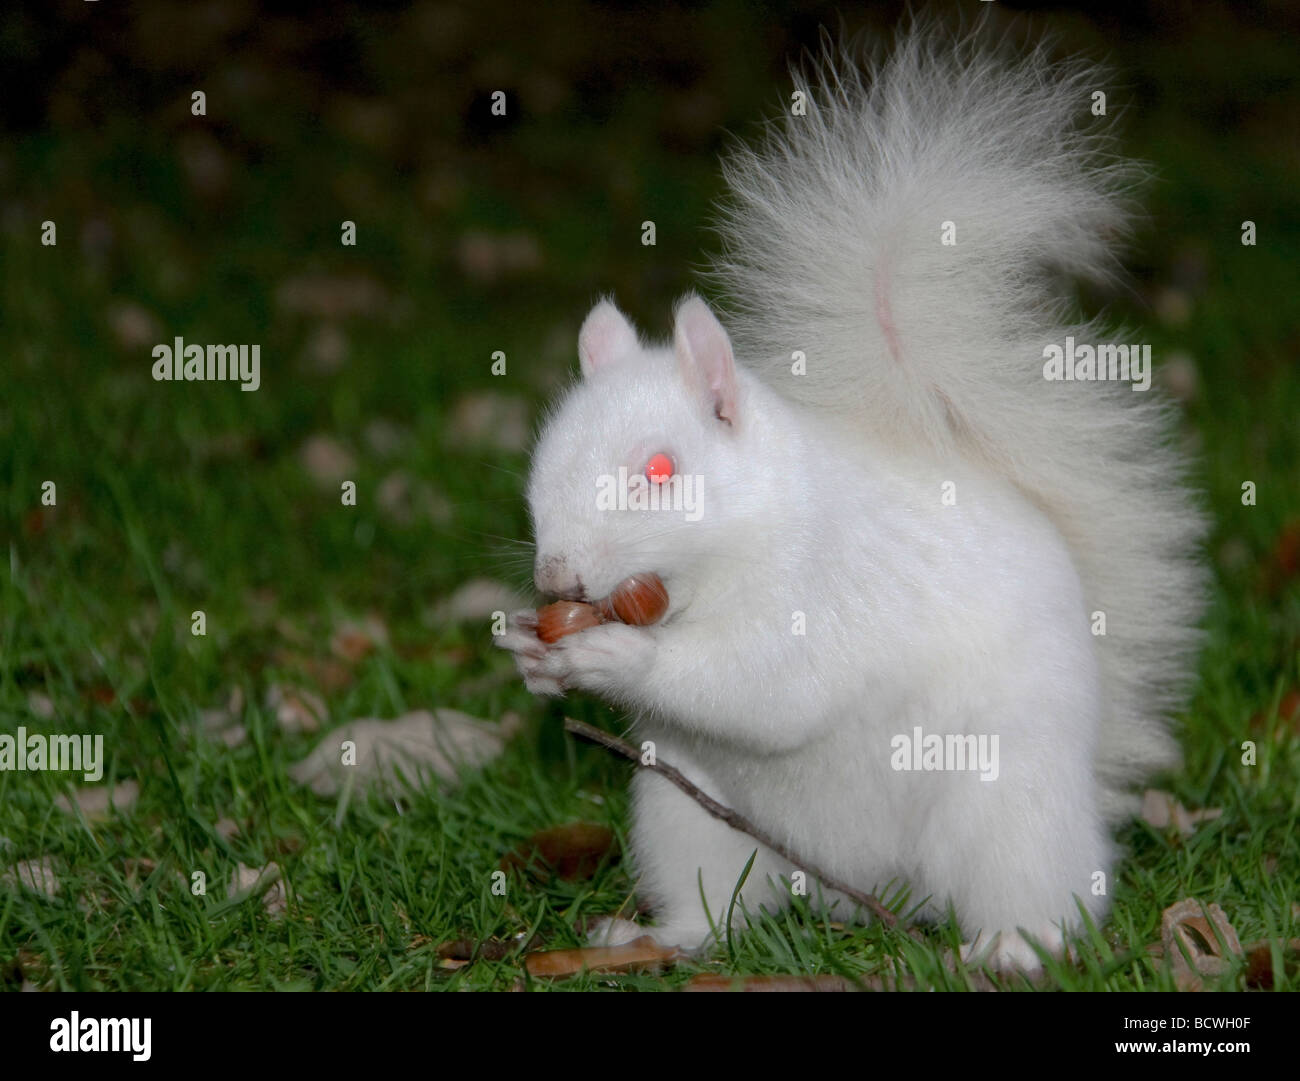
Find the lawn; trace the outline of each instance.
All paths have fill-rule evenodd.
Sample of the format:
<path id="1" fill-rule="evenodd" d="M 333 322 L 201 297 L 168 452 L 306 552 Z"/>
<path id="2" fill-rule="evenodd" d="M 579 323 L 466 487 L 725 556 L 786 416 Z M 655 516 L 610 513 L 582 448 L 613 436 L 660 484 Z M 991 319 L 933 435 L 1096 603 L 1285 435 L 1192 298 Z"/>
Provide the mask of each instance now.
<path id="1" fill-rule="evenodd" d="M 499 20 L 449 5 L 383 5 L 314 21 L 223 1 L 201 7 L 82 5 L 71 17 L 6 13 L 2 41 L 26 90 L 0 131 L 0 521 L 7 556 L 0 577 L 0 730 L 104 735 L 104 786 L 134 782 L 139 798 L 112 812 L 76 811 L 69 773 L 0 771 L 0 982 L 8 989 L 342 989 L 679 988 L 700 974 L 824 973 L 871 985 L 903 967 L 921 987 L 968 988 L 979 978 L 943 965 L 955 927 L 905 932 L 827 923 L 799 903 L 707 958 L 653 970 L 539 979 L 526 974 L 524 952 L 580 945 L 585 919 L 633 906 L 636 885 L 622 860 L 630 766 L 562 733 L 565 715 L 619 732 L 623 717 L 595 699 L 534 700 L 492 643 L 487 613 L 454 619 L 447 600 L 476 577 L 529 591 L 528 523 L 522 496 L 530 433 L 544 402 L 574 371 L 576 329 L 595 295 L 610 291 L 641 325 L 665 333 L 671 304 L 705 261 L 719 150 L 782 100 L 785 58 L 834 13 L 725 2 L 662 14 L 561 4 Z M 1222 810 L 1187 833 L 1138 821 L 1122 830 L 1112 918 L 1081 944 L 1077 962 L 1049 965 L 1045 985 L 1073 989 L 1171 989 L 1174 976 L 1157 955 L 1163 910 L 1185 897 L 1220 905 L 1243 942 L 1300 939 L 1300 370 L 1298 165 L 1296 48 L 1270 27 L 1207 5 L 1193 27 L 1136 26 L 1061 14 L 1053 21 L 1069 46 L 1111 58 L 1127 150 L 1154 165 L 1128 288 L 1080 300 L 1141 331 L 1177 398 L 1212 526 L 1213 595 L 1196 695 L 1180 722 L 1185 768 L 1157 783 L 1189 808 Z M 500 756 L 449 781 L 320 796 L 289 774 L 331 728 L 439 707 L 515 726 Z M 151 348 L 179 336 L 192 343 L 260 343 L 261 386 L 154 381 Z M 608 826 L 614 844 L 580 875 L 499 872 L 502 858 L 539 831 L 578 820 Z M 1235 961 L 1210 986 L 1297 988 L 1300 960 L 1278 946 L 1266 968 Z M 282 880 L 269 888 L 227 888 L 238 872 L 276 864 Z M 470 965 L 446 958 L 457 940 L 492 944 Z M 507 91 L 507 116 L 490 113 L 495 89 Z M 640 244 L 644 220 L 657 223 L 657 245 Z M 1256 223 L 1257 244 L 1240 242 L 1244 220 Z"/>

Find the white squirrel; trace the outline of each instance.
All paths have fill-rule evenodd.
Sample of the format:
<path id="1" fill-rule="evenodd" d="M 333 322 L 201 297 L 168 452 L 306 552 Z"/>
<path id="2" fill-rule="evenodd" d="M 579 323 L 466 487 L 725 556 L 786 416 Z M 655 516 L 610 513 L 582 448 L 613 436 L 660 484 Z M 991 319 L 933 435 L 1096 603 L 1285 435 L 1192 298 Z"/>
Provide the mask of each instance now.
<path id="1" fill-rule="evenodd" d="M 906 883 L 928 917 L 956 916 L 972 959 L 1032 970 L 1041 962 L 1028 937 L 1059 956 L 1081 919 L 1103 920 L 1116 848 L 1109 829 L 1135 809 L 1134 784 L 1180 760 L 1167 717 L 1183 703 L 1193 674 L 1203 587 L 1197 553 L 1204 526 L 1173 448 L 1167 407 L 1127 381 L 1047 378 L 1051 346 L 1107 341 L 1099 324 L 1071 324 L 1058 272 L 1097 278 L 1115 269 L 1108 241 L 1124 233 L 1135 167 L 1108 153 L 1107 121 L 1089 110 L 1101 77 L 1085 63 L 1057 64 L 1042 47 L 1018 57 L 914 28 L 870 76 L 833 55 L 795 83 L 808 106 L 726 163 L 725 253 L 714 266 L 732 301 L 732 337 L 698 296 L 678 305 L 672 344 L 648 347 L 610 301 L 597 303 L 579 333 L 580 380 L 549 414 L 535 452 L 527 493 L 536 539 L 536 584 L 545 594 L 600 599 L 632 573 L 657 572 L 671 598 L 664 620 L 646 628 L 607 622 L 546 645 L 537 637 L 535 612 L 516 613 L 498 644 L 512 651 L 533 693 L 593 692 L 630 711 L 632 738 L 824 873 L 865 891 Z M 759 852 L 740 897 L 750 912 L 788 896 L 793 865 L 715 818 L 661 777 L 641 769 L 634 778 L 631 858 L 657 925 L 608 923 L 606 942 L 649 933 L 662 943 L 700 949 L 717 933 L 750 853 Z M 698 513 L 598 506 L 600 477 L 624 476 L 630 489 L 659 454 L 677 476 L 697 479 Z M 997 753 L 979 769 L 929 754 L 941 750 Z M 853 910 L 846 898 L 829 893 L 839 919 Z"/>

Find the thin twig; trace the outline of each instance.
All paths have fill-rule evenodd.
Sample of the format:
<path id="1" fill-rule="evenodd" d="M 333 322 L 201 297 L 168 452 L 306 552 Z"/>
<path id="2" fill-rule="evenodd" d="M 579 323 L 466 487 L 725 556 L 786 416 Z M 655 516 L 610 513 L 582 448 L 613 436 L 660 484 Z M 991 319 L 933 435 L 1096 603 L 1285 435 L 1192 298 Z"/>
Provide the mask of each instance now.
<path id="1" fill-rule="evenodd" d="M 763 845 L 821 882 L 824 886 L 845 895 L 873 913 L 888 927 L 896 927 L 899 918 L 874 896 L 834 879 L 800 857 L 741 815 L 719 803 L 692 783 L 675 768 L 659 760 L 644 762 L 638 749 L 625 741 L 603 730 L 577 720 L 565 717 L 565 730 L 581 739 L 601 746 L 645 768 L 660 774 L 697 802 L 712 816 L 759 841 Z"/>

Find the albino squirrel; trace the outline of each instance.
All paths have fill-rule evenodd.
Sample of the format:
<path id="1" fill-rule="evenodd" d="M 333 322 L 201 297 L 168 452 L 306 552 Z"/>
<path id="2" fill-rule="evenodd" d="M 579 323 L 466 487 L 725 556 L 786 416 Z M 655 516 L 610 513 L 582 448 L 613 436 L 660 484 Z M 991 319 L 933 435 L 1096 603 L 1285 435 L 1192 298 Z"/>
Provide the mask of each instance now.
<path id="1" fill-rule="evenodd" d="M 672 344 L 646 345 L 610 301 L 595 306 L 578 336 L 581 378 L 547 416 L 528 482 L 539 590 L 575 600 L 603 598 L 632 573 L 658 573 L 671 599 L 663 620 L 645 628 L 611 621 L 545 644 L 534 612 L 516 613 L 498 644 L 514 652 L 528 689 L 542 695 L 588 690 L 631 712 L 631 738 L 824 873 L 867 892 L 905 884 L 928 917 L 956 916 L 972 960 L 1034 970 L 1039 946 L 1059 956 L 1082 919 L 1105 917 L 1115 851 L 1109 828 L 1134 810 L 1134 783 L 1179 761 L 1166 717 L 1184 702 L 1194 665 L 1203 582 L 1196 555 L 1203 524 L 1171 448 L 1168 411 L 1134 381 L 1077 360 L 1106 339 L 1099 325 L 1070 323 L 1058 272 L 1097 278 L 1115 269 L 1108 243 L 1123 232 L 1135 168 L 1107 153 L 1109 121 L 1090 110 L 1102 78 L 1088 65 L 1055 63 L 1042 48 L 1020 57 L 913 28 L 870 75 L 840 56 L 795 81 L 808 107 L 730 158 L 719 277 L 731 299 L 730 335 L 698 296 L 678 305 Z M 642 769 L 634 779 L 631 857 L 656 925 L 607 922 L 604 942 L 650 933 L 660 942 L 697 950 L 719 932 L 746 861 L 759 849 L 735 915 L 789 897 L 793 865 L 716 819 L 662 777 Z M 637 509 L 635 491 L 691 478 L 698 505 Z M 614 508 L 598 497 L 614 482 L 630 497 Z M 1063 352 L 1075 363 L 1068 380 L 1051 378 Z M 842 919 L 854 906 L 822 891 Z"/>

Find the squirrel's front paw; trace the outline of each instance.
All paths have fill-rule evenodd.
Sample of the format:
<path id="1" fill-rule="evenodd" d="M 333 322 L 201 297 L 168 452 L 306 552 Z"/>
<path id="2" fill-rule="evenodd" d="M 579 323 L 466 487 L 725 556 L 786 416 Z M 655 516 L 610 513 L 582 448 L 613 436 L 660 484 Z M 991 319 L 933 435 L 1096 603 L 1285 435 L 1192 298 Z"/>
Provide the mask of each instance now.
<path id="1" fill-rule="evenodd" d="M 545 696 L 560 696 L 564 690 L 558 680 L 542 671 L 542 666 L 550 647 L 537 636 L 537 613 L 533 609 L 512 613 L 505 633 L 495 638 L 494 643 L 497 647 L 508 650 L 514 654 L 518 670 L 523 678 L 527 689 L 532 693 Z"/>
<path id="2" fill-rule="evenodd" d="M 576 688 L 599 693 L 614 694 L 627 684 L 629 675 L 643 671 L 648 667 L 654 651 L 653 638 L 646 629 L 615 623 L 608 623 L 571 634 L 549 645 L 537 636 L 537 613 L 531 609 L 512 614 L 507 631 L 495 639 L 495 644 L 514 653 L 518 668 L 528 690 L 539 695 L 559 696 L 569 689 Z"/>
<path id="3" fill-rule="evenodd" d="M 546 652 L 537 665 L 537 672 L 542 678 L 555 681 L 562 690 L 574 688 L 615 696 L 649 667 L 654 651 L 654 639 L 647 629 L 616 623 L 607 623 L 571 634 L 546 647 Z"/>

